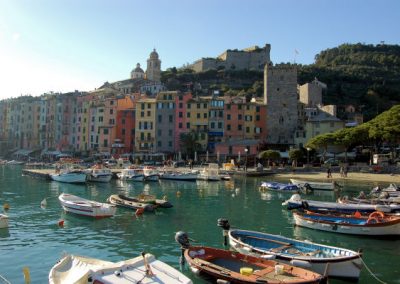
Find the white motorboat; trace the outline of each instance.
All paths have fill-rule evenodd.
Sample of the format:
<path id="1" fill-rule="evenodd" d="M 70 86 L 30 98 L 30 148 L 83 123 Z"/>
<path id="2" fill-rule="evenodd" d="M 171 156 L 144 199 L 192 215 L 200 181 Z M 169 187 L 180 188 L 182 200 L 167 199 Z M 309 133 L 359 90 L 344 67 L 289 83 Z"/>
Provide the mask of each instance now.
<path id="1" fill-rule="evenodd" d="M 219 181 L 221 180 L 221 176 L 219 174 L 219 168 L 218 164 L 210 163 L 209 165 L 201 170 L 197 177 L 198 180 L 213 181 Z"/>
<path id="2" fill-rule="evenodd" d="M 13 160 L 11 160 L 7 162 L 7 165 L 22 165 L 26 162 L 21 161 Z"/>
<path id="3" fill-rule="evenodd" d="M 160 179 L 174 180 L 185 181 L 196 181 L 198 176 L 198 171 L 189 171 L 185 172 L 175 171 L 165 171 L 160 174 Z"/>
<path id="4" fill-rule="evenodd" d="M 4 228 L 8 228 L 9 224 L 8 223 L 8 216 L 4 214 L 0 214 L 0 229 Z"/>
<path id="5" fill-rule="evenodd" d="M 87 175 L 84 171 L 77 169 L 70 168 L 67 168 L 63 169 L 56 169 L 56 173 L 50 174 L 51 179 L 55 181 L 67 183 L 85 183 L 87 180 Z"/>
<path id="6" fill-rule="evenodd" d="M 138 181 L 143 182 L 145 177 L 142 169 L 134 168 L 126 168 L 121 170 L 121 172 L 117 174 L 117 177 L 122 180 L 131 181 Z"/>
<path id="7" fill-rule="evenodd" d="M 301 188 L 308 188 L 314 190 L 326 190 L 331 191 L 336 189 L 340 186 L 334 181 L 330 182 L 317 182 L 305 181 L 294 179 L 290 179 L 290 182 L 295 185 L 296 185 Z"/>
<path id="8" fill-rule="evenodd" d="M 158 181 L 159 179 L 159 175 L 160 175 L 159 171 L 155 168 L 153 167 L 149 167 L 147 166 L 143 168 L 144 180 L 147 181 Z"/>
<path id="9" fill-rule="evenodd" d="M 299 266 L 330 277 L 347 279 L 358 280 L 362 266 L 361 254 L 352 250 L 304 241 L 285 237 L 284 236 L 252 231 L 236 229 L 231 229 L 228 233 L 230 246 L 241 253 L 253 255 L 259 255 L 289 264 Z"/>
<path id="10" fill-rule="evenodd" d="M 110 169 L 106 168 L 92 168 L 86 171 L 87 175 L 87 180 L 93 182 L 108 182 L 112 179 L 112 175 L 113 175 Z"/>
<path id="11" fill-rule="evenodd" d="M 136 283 L 148 284 L 151 283 L 161 283 L 192 284 L 191 280 L 179 271 L 167 264 L 158 260 L 151 254 L 144 254 L 135 258 L 115 263 L 98 259 L 72 255 L 67 255 L 55 264 L 49 272 L 49 284 L 76 283 L 84 284 L 87 283 L 104 283 L 113 284 Z"/>
<path id="12" fill-rule="evenodd" d="M 88 200 L 71 194 L 62 193 L 59 197 L 59 200 L 64 210 L 71 213 L 97 218 L 101 218 L 114 216 L 116 212 L 116 207 L 115 205 Z"/>

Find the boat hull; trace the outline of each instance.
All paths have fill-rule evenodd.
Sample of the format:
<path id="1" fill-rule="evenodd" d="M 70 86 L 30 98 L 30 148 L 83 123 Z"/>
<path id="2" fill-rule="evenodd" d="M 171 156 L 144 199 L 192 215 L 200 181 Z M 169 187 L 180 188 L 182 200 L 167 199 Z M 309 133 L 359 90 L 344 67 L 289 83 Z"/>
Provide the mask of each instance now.
<path id="1" fill-rule="evenodd" d="M 50 174 L 52 180 L 59 182 L 68 183 L 85 183 L 87 180 L 87 175 L 84 173 L 83 172 L 79 173 L 75 173 L 71 172 L 73 173 L 66 173 L 54 174 Z"/>
<path id="2" fill-rule="evenodd" d="M 110 182 L 112 178 L 112 174 L 95 175 L 91 174 L 89 175 L 88 176 L 88 181 L 93 182 L 100 182 L 105 183 Z"/>
<path id="3" fill-rule="evenodd" d="M 7 228 L 9 227 L 8 216 L 4 214 L 0 214 L 0 229 Z"/>
<path id="4" fill-rule="evenodd" d="M 123 207 L 136 210 L 139 209 L 143 209 L 143 210 L 148 212 L 152 212 L 155 210 L 155 206 L 152 204 L 140 202 L 136 199 L 134 198 L 130 198 L 126 196 L 120 195 L 112 195 L 106 200 L 110 203 L 114 205 Z"/>
<path id="5" fill-rule="evenodd" d="M 115 205 L 106 204 L 84 199 L 73 195 L 63 193 L 59 196 L 59 200 L 65 212 L 85 216 L 96 218 L 100 218 L 111 217 L 115 215 L 116 209 Z"/>
<path id="6" fill-rule="evenodd" d="M 49 273 L 49 284 L 78 283 L 84 284 L 88 283 L 107 283 L 111 284 L 128 283 L 161 283 L 192 284 L 190 279 L 174 268 L 163 262 L 156 260 L 154 256 L 150 254 L 145 254 L 146 262 L 142 256 L 119 262 L 110 262 L 92 258 L 70 255 L 65 256 L 57 264 L 53 266 Z M 149 266 L 154 276 L 147 273 L 146 264 Z"/>
<path id="7" fill-rule="evenodd" d="M 312 215 L 294 212 L 293 214 L 294 220 L 296 225 L 313 229 L 337 233 L 358 235 L 379 236 L 400 236 L 400 218 L 396 218 L 395 220 L 391 221 L 387 221 L 380 223 L 373 223 L 367 224 L 367 223 L 358 225 L 350 224 L 349 218 L 338 218 L 338 221 L 331 220 L 336 217 L 327 216 L 325 217 L 320 215 L 320 214 L 316 217 Z"/>
<path id="8" fill-rule="evenodd" d="M 319 274 L 313 272 L 302 268 L 296 267 L 271 260 L 267 260 L 259 257 L 242 254 L 241 253 L 207 247 L 191 247 L 186 249 L 184 255 L 192 270 L 200 272 L 219 280 L 229 281 L 229 283 L 319 283 L 325 279 Z M 276 273 L 278 265 L 283 273 Z M 244 270 L 250 270 L 250 273 L 245 273 Z M 242 273 L 238 270 L 243 271 Z"/>
<path id="9" fill-rule="evenodd" d="M 277 260 L 277 261 L 299 266 L 330 277 L 358 281 L 362 265 L 361 256 L 358 252 L 345 249 L 307 242 L 292 239 L 281 236 L 258 232 L 234 229 L 229 231 L 229 243 L 232 248 L 244 254 L 257 255 L 267 255 Z M 272 245 L 279 246 L 284 244 L 290 244 L 287 251 L 283 250 L 279 251 Z M 326 252 L 326 257 L 319 257 L 319 255 L 311 254 L 316 251 Z M 290 248 L 293 248 L 299 251 L 298 255 L 291 253 Z"/>
<path id="10" fill-rule="evenodd" d="M 197 179 L 198 174 L 184 173 L 164 173 L 160 175 L 160 179 L 172 180 L 185 181 L 196 181 Z"/>
<path id="11" fill-rule="evenodd" d="M 311 189 L 316 190 L 324 190 L 331 191 L 335 189 L 335 183 L 333 182 L 329 183 L 315 182 L 303 181 L 295 179 L 290 179 L 290 182 L 295 185 L 302 188 L 302 187 L 306 187 L 308 185 Z"/>

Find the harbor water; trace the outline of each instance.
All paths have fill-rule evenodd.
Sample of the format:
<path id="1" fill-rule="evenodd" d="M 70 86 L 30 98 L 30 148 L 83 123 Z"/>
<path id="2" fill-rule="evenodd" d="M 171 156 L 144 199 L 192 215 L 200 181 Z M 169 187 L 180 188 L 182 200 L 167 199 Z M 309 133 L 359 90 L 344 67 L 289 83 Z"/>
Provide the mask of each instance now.
<path id="1" fill-rule="evenodd" d="M 9 217 L 9 228 L 0 230 L 0 274 L 12 283 L 24 283 L 23 268 L 29 267 L 31 283 L 47 283 L 49 270 L 65 253 L 77 254 L 112 261 L 118 261 L 138 256 L 143 251 L 151 253 L 161 260 L 182 271 L 196 283 L 207 283 L 207 281 L 193 274 L 187 266 L 179 267 L 180 248 L 173 238 L 177 231 L 184 231 L 200 245 L 223 247 L 223 238 L 221 229 L 217 225 L 217 219 L 222 217 L 228 219 L 232 227 L 278 234 L 325 244 L 363 251 L 364 262 L 375 276 L 387 283 L 400 283 L 400 239 L 384 239 L 345 235 L 317 231 L 293 226 L 292 214 L 281 205 L 283 200 L 290 198 L 290 194 L 258 191 L 261 181 L 274 179 L 267 177 L 260 178 L 246 177 L 235 178 L 229 181 L 213 182 L 194 182 L 162 181 L 149 183 L 112 181 L 106 184 L 71 185 L 21 175 L 22 166 L 0 166 L 0 205 L 9 204 L 10 208 L 6 213 Z M 103 202 L 112 194 L 138 195 L 144 191 L 161 198 L 165 196 L 175 207 L 168 209 L 159 209 L 154 213 L 146 213 L 138 217 L 133 210 L 118 208 L 115 217 L 96 220 L 71 214 L 64 213 L 57 198 L 63 192 L 98 201 Z M 369 191 L 375 184 L 346 182 L 341 194 L 353 195 L 362 190 Z M 359 283 L 379 283 L 364 266 Z M 306 197 L 310 199 L 333 201 L 337 196 L 326 192 L 322 194 L 312 194 Z M 44 199 L 48 202 L 46 207 L 39 206 Z M 60 220 L 64 220 L 64 227 L 57 225 Z M 344 283 L 336 280 L 329 283 Z"/>

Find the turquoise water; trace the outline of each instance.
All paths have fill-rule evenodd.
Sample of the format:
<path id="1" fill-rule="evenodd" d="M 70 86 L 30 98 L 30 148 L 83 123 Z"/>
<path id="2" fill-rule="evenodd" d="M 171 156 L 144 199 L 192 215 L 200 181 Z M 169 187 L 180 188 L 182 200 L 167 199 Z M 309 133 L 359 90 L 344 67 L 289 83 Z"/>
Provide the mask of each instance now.
<path id="1" fill-rule="evenodd" d="M 343 235 L 326 232 L 321 232 L 293 226 L 291 213 L 281 206 L 281 201 L 289 198 L 291 194 L 282 194 L 273 192 L 263 193 L 258 190 L 258 186 L 263 178 L 240 178 L 230 181 L 213 183 L 161 181 L 157 183 L 125 183 L 115 180 L 108 184 L 73 185 L 47 181 L 21 175 L 21 167 L 0 166 L 0 206 L 7 202 L 10 206 L 8 212 L 10 224 L 9 229 L 0 229 L 0 274 L 13 283 L 23 283 L 22 267 L 29 266 L 32 283 L 46 283 L 49 270 L 65 252 L 93 257 L 111 261 L 117 261 L 134 257 L 144 251 L 152 253 L 161 260 L 179 269 L 180 250 L 174 239 L 175 232 L 182 230 L 187 232 L 198 244 L 211 246 L 222 247 L 222 231 L 217 225 L 217 219 L 223 217 L 228 219 L 233 227 L 261 231 L 293 237 L 356 250 L 363 249 L 365 261 L 370 269 L 382 280 L 388 283 L 400 283 L 400 240 L 382 240 L 364 237 Z M 145 190 L 160 197 L 166 195 L 174 207 L 170 209 L 161 209 L 156 212 L 137 217 L 128 209 L 118 208 L 116 217 L 98 220 L 64 213 L 57 199 L 58 195 L 63 192 L 74 194 L 85 198 L 104 202 L 109 195 L 117 193 L 137 195 Z M 344 194 L 354 194 L 360 190 L 368 191 L 374 184 L 345 183 Z M 363 267 L 360 283 L 377 283 Z M 208 283 L 196 276 L 185 266 L 182 271 L 196 283 Z M 334 195 L 311 195 L 307 198 L 322 200 L 334 200 Z M 47 197 L 47 208 L 40 208 L 40 202 Z M 57 222 L 62 219 L 66 221 L 64 227 L 60 228 Z M 329 283 L 342 283 L 337 280 Z"/>

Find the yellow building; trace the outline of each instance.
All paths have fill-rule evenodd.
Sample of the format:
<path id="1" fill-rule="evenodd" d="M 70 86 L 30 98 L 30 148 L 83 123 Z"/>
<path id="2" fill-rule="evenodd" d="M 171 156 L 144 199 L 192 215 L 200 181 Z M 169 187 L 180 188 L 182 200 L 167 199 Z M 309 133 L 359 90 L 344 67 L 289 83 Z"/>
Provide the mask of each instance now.
<path id="1" fill-rule="evenodd" d="M 144 98 L 140 99 L 136 105 L 135 128 L 135 148 L 140 152 L 154 152 L 156 137 L 156 129 L 155 125 L 156 117 L 156 99 Z"/>
<path id="2" fill-rule="evenodd" d="M 187 106 L 186 114 L 187 120 L 187 127 L 186 125 L 187 130 L 196 132 L 198 135 L 198 142 L 201 146 L 203 150 L 207 149 L 208 138 L 209 110 L 209 106 L 210 100 L 201 98 L 193 98 L 192 100 L 188 101 Z"/>

